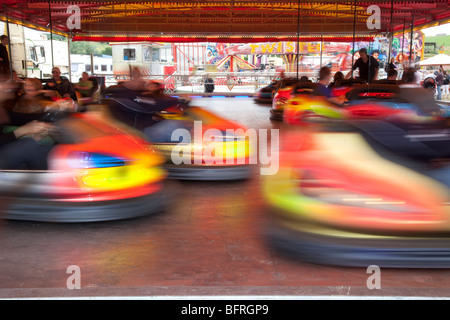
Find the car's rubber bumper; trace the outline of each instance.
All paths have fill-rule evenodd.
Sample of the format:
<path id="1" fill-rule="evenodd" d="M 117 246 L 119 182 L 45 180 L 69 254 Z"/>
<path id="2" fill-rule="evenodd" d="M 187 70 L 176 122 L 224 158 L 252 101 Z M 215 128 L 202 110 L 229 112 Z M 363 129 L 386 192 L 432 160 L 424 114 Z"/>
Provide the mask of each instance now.
<path id="1" fill-rule="evenodd" d="M 252 174 L 252 166 L 248 165 L 230 165 L 226 166 L 214 165 L 183 165 L 167 164 L 162 167 L 168 171 L 168 178 L 183 180 L 209 180 L 213 181 L 226 180 L 244 180 L 250 178 Z"/>
<path id="2" fill-rule="evenodd" d="M 256 103 L 266 104 L 270 104 L 272 103 L 272 99 L 271 97 L 269 98 L 255 97 L 254 100 Z"/>
<path id="3" fill-rule="evenodd" d="M 272 224 L 266 228 L 267 241 L 271 247 L 303 261 L 318 264 L 353 267 L 366 267 L 373 265 L 389 268 L 450 268 L 450 236 L 401 235 L 380 237 L 360 234 L 356 237 L 341 237 L 331 234 L 320 234 L 303 230 L 294 230 L 281 227 L 276 224 Z"/>
<path id="4" fill-rule="evenodd" d="M 283 110 L 270 109 L 270 119 L 272 120 L 283 121 Z"/>
<path id="5" fill-rule="evenodd" d="M 176 193 L 176 187 L 165 183 L 160 190 L 150 194 L 133 198 L 103 201 L 73 202 L 64 201 L 63 199 L 41 199 L 34 197 L 27 198 L 18 196 L 11 198 L 4 199 L 0 210 L 1 218 L 9 220 L 14 220 L 61 223 L 74 223 L 106 221 L 128 219 L 144 216 L 160 212 L 164 210 L 172 203 Z"/>

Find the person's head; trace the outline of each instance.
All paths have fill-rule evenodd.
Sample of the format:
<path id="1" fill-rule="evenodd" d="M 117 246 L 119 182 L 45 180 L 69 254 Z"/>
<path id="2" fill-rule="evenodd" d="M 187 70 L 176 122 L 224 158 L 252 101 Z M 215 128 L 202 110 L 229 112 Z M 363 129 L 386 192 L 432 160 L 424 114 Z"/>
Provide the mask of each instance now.
<path id="1" fill-rule="evenodd" d="M 344 75 L 341 71 L 337 71 L 334 75 L 333 78 L 334 82 L 340 81 L 344 79 Z"/>
<path id="2" fill-rule="evenodd" d="M 331 78 L 331 70 L 327 67 L 322 67 L 319 72 L 319 82 L 320 82 L 324 84 L 328 84 Z"/>
<path id="3" fill-rule="evenodd" d="M 83 72 L 82 75 L 82 79 L 83 81 L 87 81 L 89 78 L 89 74 L 87 72 Z"/>
<path id="4" fill-rule="evenodd" d="M 402 82 L 405 83 L 415 83 L 415 72 L 416 70 L 412 68 L 407 68 L 403 73 L 402 78 Z"/>
<path id="5" fill-rule="evenodd" d="M 7 45 L 8 43 L 8 37 L 5 35 L 1 35 L 0 37 L 0 41 L 3 45 Z"/>
<path id="6" fill-rule="evenodd" d="M 367 59 L 368 57 L 367 53 L 367 49 L 365 48 L 360 48 L 358 52 L 360 57 L 363 59 Z"/>
<path id="7" fill-rule="evenodd" d="M 300 81 L 303 82 L 307 82 L 309 80 L 307 76 L 301 76 Z"/>
<path id="8" fill-rule="evenodd" d="M 163 93 L 164 90 L 162 84 L 156 81 L 149 81 L 145 83 L 145 88 L 147 92 L 153 95 L 155 95 Z"/>
<path id="9" fill-rule="evenodd" d="M 378 50 L 374 50 L 372 53 L 372 56 L 376 59 L 378 59 L 379 55 L 379 51 Z"/>
<path id="10" fill-rule="evenodd" d="M 393 65 L 395 61 L 395 60 L 394 56 L 393 58 L 392 56 L 390 61 Z"/>
<path id="11" fill-rule="evenodd" d="M 35 78 L 26 78 L 23 87 L 25 94 L 30 95 L 28 94 L 32 94 L 40 90 L 42 90 L 43 87 L 41 82 L 39 79 Z"/>
<path id="12" fill-rule="evenodd" d="M 61 72 L 59 68 L 58 67 L 54 67 L 52 70 L 52 75 L 55 80 L 60 80 Z"/>
<path id="13" fill-rule="evenodd" d="M 397 80 L 397 76 L 398 74 L 397 70 L 393 69 L 390 69 L 388 73 L 387 78 L 389 80 Z"/>

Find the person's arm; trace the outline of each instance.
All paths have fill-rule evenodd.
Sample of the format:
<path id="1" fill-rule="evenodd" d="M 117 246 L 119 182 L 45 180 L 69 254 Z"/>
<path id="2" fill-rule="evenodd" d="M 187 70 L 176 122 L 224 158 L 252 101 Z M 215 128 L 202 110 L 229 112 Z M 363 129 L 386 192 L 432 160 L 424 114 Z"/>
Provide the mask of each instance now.
<path id="1" fill-rule="evenodd" d="M 74 85 L 74 88 L 80 90 L 89 90 L 93 88 L 93 84 L 92 81 L 88 81 L 85 86 L 80 85 L 80 83 Z"/>
<path id="2" fill-rule="evenodd" d="M 378 80 L 379 68 L 378 66 L 376 69 L 375 67 L 375 71 L 374 75 L 373 80 Z"/>
<path id="3" fill-rule="evenodd" d="M 0 147 L 6 144 L 14 141 L 24 136 L 28 135 L 32 135 L 34 139 L 39 140 L 46 136 L 46 135 L 55 128 L 52 125 L 44 122 L 36 121 L 32 121 L 19 127 L 12 131 L 7 133 L 0 133 Z"/>
<path id="4" fill-rule="evenodd" d="M 352 73 L 352 69 L 353 71 L 356 70 L 359 66 L 359 62 L 358 64 L 359 59 L 355 61 L 354 65 L 353 65 L 351 70 L 345 75 L 344 79 L 348 79 L 351 78 Z"/>
<path id="5" fill-rule="evenodd" d="M 373 63 L 375 68 L 374 70 L 374 74 L 372 78 L 372 82 L 374 80 L 378 80 L 379 66 L 379 64 L 377 60 L 373 57 L 371 57 L 373 60 L 372 64 Z"/>
<path id="6" fill-rule="evenodd" d="M 34 135 L 38 136 L 32 138 L 37 138 L 37 140 L 47 135 L 50 130 L 51 132 L 54 128 L 53 125 L 44 122 L 38 121 L 32 121 L 20 127 L 19 127 L 12 132 L 14 135 L 16 139 L 20 138 L 27 135 Z"/>
<path id="7" fill-rule="evenodd" d="M 75 101 L 77 101 L 77 97 L 75 92 L 73 86 L 68 79 L 66 79 L 64 80 L 65 84 L 66 92 L 63 96 L 63 98 L 70 98 L 74 100 Z"/>

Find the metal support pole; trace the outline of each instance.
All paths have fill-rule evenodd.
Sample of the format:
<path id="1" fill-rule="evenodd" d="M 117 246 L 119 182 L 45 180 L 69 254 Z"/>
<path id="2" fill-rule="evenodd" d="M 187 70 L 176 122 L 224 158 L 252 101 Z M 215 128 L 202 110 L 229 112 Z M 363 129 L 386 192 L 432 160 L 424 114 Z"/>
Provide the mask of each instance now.
<path id="1" fill-rule="evenodd" d="M 321 40 L 320 55 L 320 67 L 322 67 L 322 63 L 323 47 L 323 35 L 321 36 Z"/>
<path id="2" fill-rule="evenodd" d="M 72 82 L 71 71 L 71 48 L 70 41 L 70 37 L 68 34 L 67 38 L 68 44 L 68 58 L 69 74 L 69 81 Z"/>
<path id="3" fill-rule="evenodd" d="M 93 53 L 90 54 L 91 70 L 91 76 L 95 75 L 94 74 L 94 60 Z M 131 66 L 130 68 L 130 78 L 132 77 Z"/>
<path id="4" fill-rule="evenodd" d="M 50 0 L 48 4 L 49 12 L 49 20 L 50 34 L 51 48 L 52 66 L 52 70 L 54 67 L 54 63 L 53 46 L 53 31 L 52 27 L 51 10 L 51 5 Z"/>
<path id="5" fill-rule="evenodd" d="M 354 63 L 355 49 L 355 43 L 356 25 L 356 0 L 354 2 L 354 13 L 353 30 L 353 40 L 352 57 L 351 75 L 351 79 L 353 79 L 354 70 L 353 67 Z"/>
<path id="6" fill-rule="evenodd" d="M 409 59 L 409 67 L 411 67 L 412 58 L 413 54 L 413 43 L 414 37 L 413 33 L 414 27 L 414 12 L 415 11 L 411 12 L 412 21 L 411 22 L 410 38 L 410 42 Z"/>
<path id="7" fill-rule="evenodd" d="M 390 21 L 390 26 L 389 30 L 390 32 L 389 47 L 388 58 L 387 62 L 389 66 L 391 59 L 392 44 L 393 40 L 393 4 L 393 2 L 395 0 L 391 0 L 391 4 Z"/>
<path id="8" fill-rule="evenodd" d="M 406 18 L 404 18 L 403 28 L 402 41 L 401 46 L 402 46 L 401 50 L 402 56 L 402 67 L 404 62 L 404 60 L 403 62 L 404 50 L 404 42 L 405 32 Z"/>
<path id="9" fill-rule="evenodd" d="M 25 78 L 28 78 L 28 60 L 27 56 L 28 56 L 26 44 L 25 29 L 25 27 L 22 27 L 22 38 L 24 42 L 24 47 L 23 45 L 24 53 L 24 68 Z"/>
<path id="10" fill-rule="evenodd" d="M 11 40 L 10 36 L 9 21 L 8 15 L 6 15 L 6 23 L 7 35 L 9 43 L 9 47 L 8 54 L 9 58 L 10 74 L 11 79 L 12 79 L 13 73 L 12 63 L 11 48 Z M 25 64 L 26 66 L 26 63 Z"/>
<path id="11" fill-rule="evenodd" d="M 297 49 L 296 56 L 296 76 L 298 80 L 299 78 L 299 51 L 300 33 L 300 0 L 298 0 L 298 8 L 297 12 L 298 16 L 297 21 L 297 46 L 296 51 Z"/>

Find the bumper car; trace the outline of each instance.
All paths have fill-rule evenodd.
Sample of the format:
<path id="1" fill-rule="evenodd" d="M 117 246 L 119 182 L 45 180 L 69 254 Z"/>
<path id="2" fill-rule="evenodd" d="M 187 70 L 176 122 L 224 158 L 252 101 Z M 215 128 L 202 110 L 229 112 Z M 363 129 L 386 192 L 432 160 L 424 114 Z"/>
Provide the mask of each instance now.
<path id="1" fill-rule="evenodd" d="M 1 181 L 0 192 L 2 196 L 2 218 L 12 220 L 21 220 L 64 223 L 73 223 L 118 220 L 138 217 L 162 211 L 173 198 L 173 193 L 164 182 L 167 174 L 162 168 L 163 158 L 155 152 L 149 149 L 148 144 L 138 136 L 130 135 L 127 131 L 119 129 L 112 121 L 106 121 L 97 112 L 86 112 L 55 117 L 55 113 L 47 119 L 53 119 L 58 131 L 52 135 L 52 139 L 57 142 L 48 156 L 48 170 L 0 170 Z"/>
<path id="2" fill-rule="evenodd" d="M 393 146 L 385 146 L 382 139 L 366 139 L 355 126 L 350 128 L 335 128 L 329 131 L 316 131 L 312 130 L 290 133 L 284 137 L 282 150 L 280 154 L 280 169 L 277 175 L 265 177 L 263 189 L 269 209 L 270 223 L 267 229 L 268 243 L 276 249 L 310 263 L 356 267 L 366 267 L 370 265 L 393 268 L 450 268 L 450 169 L 449 165 L 434 168 L 425 165 L 426 161 L 413 161 L 397 152 Z M 371 124 L 364 121 L 360 128 Z M 440 150 L 428 147 L 433 153 Z M 420 146 L 414 145 L 413 150 L 419 150 Z"/>
<path id="3" fill-rule="evenodd" d="M 267 86 L 260 89 L 258 93 L 254 95 L 254 101 L 258 103 L 267 104 L 271 104 L 273 99 L 274 93 L 278 87 L 280 83 L 280 80 L 273 80 L 272 83 Z"/>
<path id="4" fill-rule="evenodd" d="M 281 83 L 279 88 L 276 92 L 273 98 L 272 104 L 272 108 L 270 111 L 270 120 L 282 121 L 283 117 L 284 109 L 288 101 L 293 97 L 299 95 L 306 94 L 310 94 L 314 89 L 315 85 L 311 82 L 307 80 L 301 80 L 294 78 L 296 79 L 283 79 L 282 83 Z"/>
<path id="5" fill-rule="evenodd" d="M 291 124 L 305 124 L 317 122 L 327 122 L 339 120 L 369 119 L 420 124 L 427 124 L 439 122 L 445 123 L 447 121 L 445 109 L 437 104 L 427 90 L 419 88 L 403 88 L 395 85 L 381 84 L 375 84 L 373 85 L 359 85 L 345 94 L 345 101 L 341 104 L 334 103 L 324 97 L 314 96 L 296 95 L 291 99 L 287 103 L 284 114 L 284 122 Z"/>
<path id="6" fill-rule="evenodd" d="M 250 178 L 251 174 L 250 156 L 252 152 L 249 135 L 246 128 L 236 123 L 224 119 L 200 107 L 190 106 L 184 102 L 174 98 L 150 99 L 136 97 L 135 99 L 123 98 L 106 94 L 104 101 L 114 118 L 139 131 L 165 159 L 164 167 L 169 173 L 169 178 L 187 180 L 237 180 Z"/>
<path id="7" fill-rule="evenodd" d="M 362 79 L 356 78 L 352 78 L 350 79 L 346 79 L 339 81 L 339 83 L 333 87 L 332 91 L 334 96 L 337 97 L 343 97 L 350 91 L 357 86 L 360 85 L 366 84 L 366 81 Z"/>

